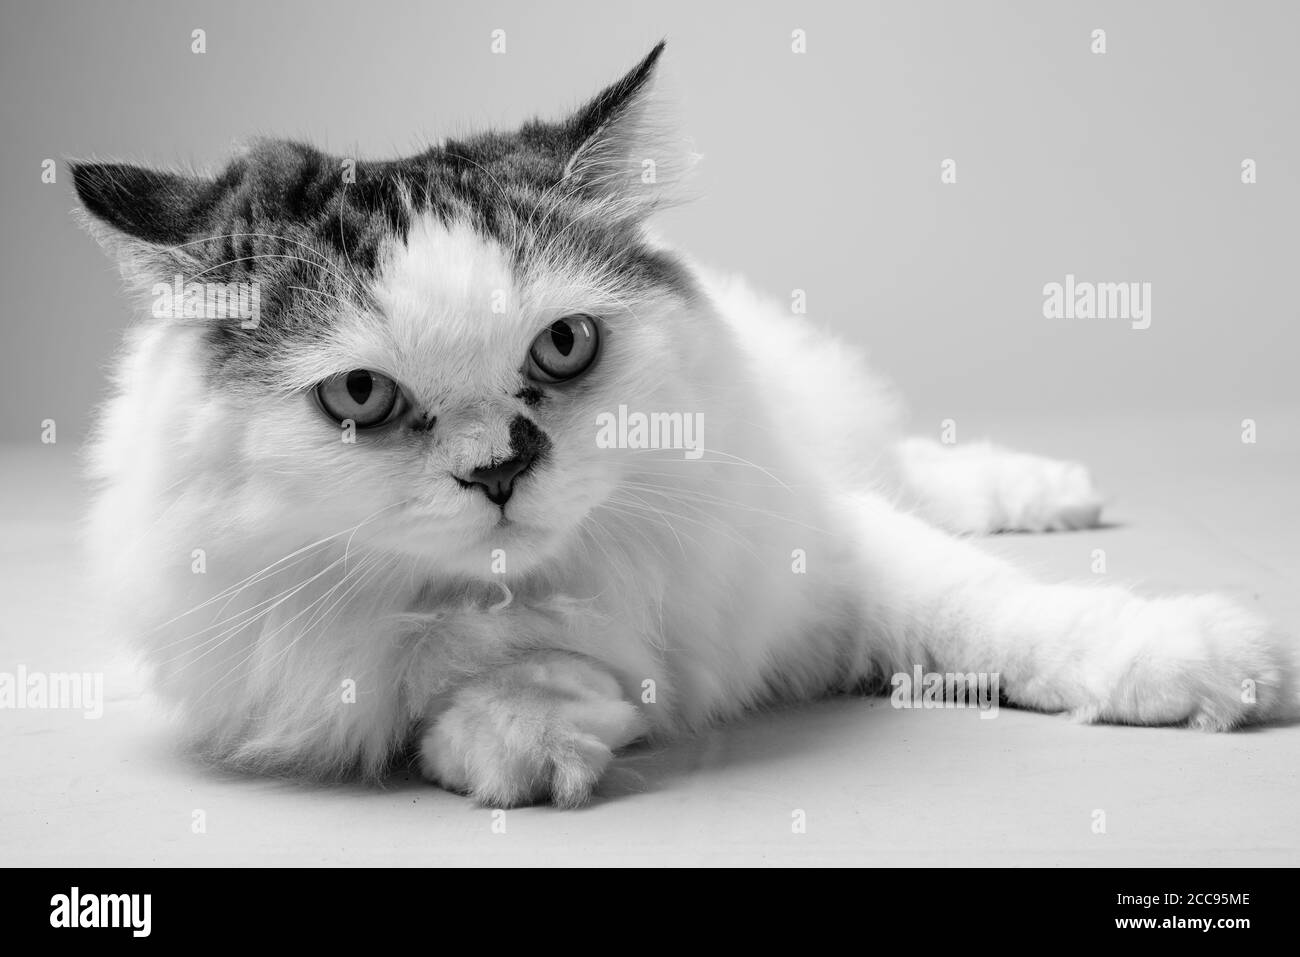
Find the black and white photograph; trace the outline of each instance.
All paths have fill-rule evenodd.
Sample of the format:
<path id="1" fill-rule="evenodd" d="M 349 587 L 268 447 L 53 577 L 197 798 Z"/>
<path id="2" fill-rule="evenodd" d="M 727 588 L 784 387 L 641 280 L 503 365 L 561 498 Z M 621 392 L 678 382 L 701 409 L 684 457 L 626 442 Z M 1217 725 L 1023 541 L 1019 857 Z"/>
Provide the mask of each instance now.
<path id="1" fill-rule="evenodd" d="M 1090 869 L 1102 893 L 1085 916 L 1116 939 L 1171 928 L 1247 940 L 1260 929 L 1242 873 L 1299 865 L 1300 405 L 1298 6 L 1284 2 L 602 2 L 5 0 L 2 11 L 4 408 L 0 649 L 0 861 L 28 869 L 185 869 L 532 867 Z M 26 922 L 149 937 L 149 900 L 70 880 Z M 1132 868 L 1182 869 L 1181 881 L 1125 883 Z"/>

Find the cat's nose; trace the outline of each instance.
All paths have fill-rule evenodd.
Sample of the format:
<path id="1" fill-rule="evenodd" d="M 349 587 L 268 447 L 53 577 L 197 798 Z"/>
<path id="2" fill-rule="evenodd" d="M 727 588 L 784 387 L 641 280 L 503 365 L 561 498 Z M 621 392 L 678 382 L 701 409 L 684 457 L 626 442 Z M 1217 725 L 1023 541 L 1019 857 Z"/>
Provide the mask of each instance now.
<path id="1" fill-rule="evenodd" d="M 456 476 L 461 485 L 467 487 L 476 487 L 483 491 L 489 500 L 499 506 L 504 506 L 511 497 L 515 479 L 532 466 L 535 457 L 530 454 L 522 454 L 504 461 L 475 469 L 466 476 Z"/>
<path id="2" fill-rule="evenodd" d="M 516 479 L 532 467 L 550 447 L 550 440 L 529 418 L 518 416 L 511 422 L 510 435 L 510 458 L 473 469 L 468 475 L 454 477 L 462 486 L 479 488 L 493 504 L 504 506 L 511 497 Z"/>

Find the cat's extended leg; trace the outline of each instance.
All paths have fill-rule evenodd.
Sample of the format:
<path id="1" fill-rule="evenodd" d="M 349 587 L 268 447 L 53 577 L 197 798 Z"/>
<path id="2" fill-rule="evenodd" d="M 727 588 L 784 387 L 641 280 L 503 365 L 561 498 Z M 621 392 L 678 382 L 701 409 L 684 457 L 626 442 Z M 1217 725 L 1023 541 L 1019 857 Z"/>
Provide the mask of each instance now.
<path id="1" fill-rule="evenodd" d="M 1293 687 L 1294 657 L 1290 643 L 1263 619 L 1229 599 L 1211 595 L 1145 599 L 1116 586 L 1049 585 L 1036 582 L 1006 563 L 983 553 L 971 542 L 950 536 L 872 496 L 853 499 L 865 579 L 862 590 L 869 650 L 887 670 L 910 671 L 916 664 L 937 673 L 999 673 L 1001 688 L 1010 702 L 1035 709 L 1069 712 L 1081 720 L 1145 724 L 1180 724 L 1218 731 L 1294 713 Z"/>
<path id="2" fill-rule="evenodd" d="M 611 675 L 586 658 L 562 652 L 533 653 L 470 681 L 452 693 L 449 706 L 433 718 L 420 743 L 420 765 L 424 776 L 449 789 L 467 793 L 486 806 L 507 807 L 550 799 L 557 806 L 572 807 L 585 803 L 615 751 L 642 736 L 645 722 Z"/>
<path id="3" fill-rule="evenodd" d="M 1008 450 L 985 442 L 946 446 L 928 439 L 911 438 L 899 443 L 896 451 L 904 501 L 930 521 L 953 532 L 978 534 L 1002 531 L 1047 531 L 1093 527 L 1099 520 L 1103 503 L 1083 465 Z"/>

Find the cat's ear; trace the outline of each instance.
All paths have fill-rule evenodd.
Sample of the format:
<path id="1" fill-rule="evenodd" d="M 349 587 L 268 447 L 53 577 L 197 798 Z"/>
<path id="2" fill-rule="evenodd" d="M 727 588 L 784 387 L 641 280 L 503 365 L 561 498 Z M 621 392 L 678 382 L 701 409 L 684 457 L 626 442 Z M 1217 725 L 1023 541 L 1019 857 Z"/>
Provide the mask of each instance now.
<path id="1" fill-rule="evenodd" d="M 241 175 L 241 164 L 235 163 L 216 179 L 194 174 L 161 171 L 128 164 L 76 161 L 71 164 L 73 184 L 85 211 L 84 224 L 107 251 L 117 258 L 128 277 L 151 283 L 157 276 L 191 272 L 213 265 L 204 261 L 205 256 L 219 251 L 195 239 L 204 235 L 214 207 L 233 189 Z"/>
<path id="2" fill-rule="evenodd" d="M 109 227 L 124 239 L 154 246 L 176 246 L 185 243 L 190 237 L 198 209 L 213 186 L 212 182 L 196 177 L 116 163 L 72 162 L 71 169 L 75 189 L 86 210 L 99 222 Z"/>
<path id="3" fill-rule="evenodd" d="M 683 178 L 697 157 L 677 131 L 663 103 L 656 99 L 654 87 L 657 64 L 666 44 L 662 40 L 631 70 L 572 114 L 563 124 L 563 179 L 593 196 L 610 201 L 611 206 L 636 215 L 682 200 Z"/>

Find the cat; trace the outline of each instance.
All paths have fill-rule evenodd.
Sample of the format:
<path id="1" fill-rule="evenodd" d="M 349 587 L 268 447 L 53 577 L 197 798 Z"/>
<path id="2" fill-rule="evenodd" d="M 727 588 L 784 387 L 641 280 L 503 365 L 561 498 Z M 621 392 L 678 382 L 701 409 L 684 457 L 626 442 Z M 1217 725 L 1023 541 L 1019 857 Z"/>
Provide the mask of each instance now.
<path id="1" fill-rule="evenodd" d="M 378 778 L 409 759 L 431 781 L 495 808 L 544 801 L 571 808 L 589 800 L 616 752 L 640 740 L 668 740 L 765 704 L 875 686 L 916 668 L 999 675 L 1006 703 L 1089 721 L 1225 729 L 1276 719 L 1293 708 L 1293 657 L 1285 637 L 1251 610 L 1217 595 L 1142 598 L 1121 587 L 1041 583 L 977 547 L 973 534 L 1097 525 L 1103 503 L 1084 467 L 985 445 L 947 447 L 902 435 L 899 399 L 853 350 L 744 284 L 696 264 L 655 237 L 651 214 L 678 199 L 694 155 L 662 122 L 652 79 L 664 44 L 566 119 L 448 141 L 404 160 L 353 162 L 292 141 L 257 141 L 213 177 L 92 161 L 72 164 L 86 225 L 119 260 L 146 313 L 130 330 L 89 456 L 96 489 L 87 538 L 109 622 L 136 641 L 193 750 L 224 765 L 263 773 Z M 256 291 L 256 310 L 211 316 L 212 299 L 181 293 L 196 283 Z"/>

